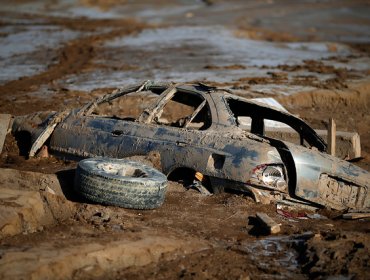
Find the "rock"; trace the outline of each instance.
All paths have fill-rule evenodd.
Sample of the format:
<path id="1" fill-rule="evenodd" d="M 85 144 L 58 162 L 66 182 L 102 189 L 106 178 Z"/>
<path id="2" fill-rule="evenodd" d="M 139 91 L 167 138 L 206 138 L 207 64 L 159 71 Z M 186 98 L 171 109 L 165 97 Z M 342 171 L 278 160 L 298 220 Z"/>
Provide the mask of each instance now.
<path id="1" fill-rule="evenodd" d="M 1 169 L 0 176 L 0 238 L 14 235 L 22 233 L 31 233 L 37 231 L 45 226 L 50 225 L 69 218 L 75 213 L 75 208 L 74 204 L 66 199 L 63 193 L 62 188 L 56 175 L 10 169 Z"/>
<path id="2" fill-rule="evenodd" d="M 99 225 L 103 223 L 106 223 L 110 221 L 110 215 L 106 212 L 95 212 L 90 219 L 90 222 L 95 225 Z"/>
<path id="3" fill-rule="evenodd" d="M 72 216 L 74 212 L 74 207 L 73 203 L 68 201 L 64 198 L 47 192 L 20 190 L 5 188 L 0 188 L 0 239 L 6 236 L 10 236 L 22 233 L 30 233 L 38 231 L 42 226 L 50 225 L 68 218 Z"/>
<path id="4" fill-rule="evenodd" d="M 40 225 L 40 218 L 45 216 L 45 212 L 40 194 L 34 191 L 25 191 L 6 189 L 0 189 L 0 237 L 18 234 L 22 232 L 35 232 Z"/>

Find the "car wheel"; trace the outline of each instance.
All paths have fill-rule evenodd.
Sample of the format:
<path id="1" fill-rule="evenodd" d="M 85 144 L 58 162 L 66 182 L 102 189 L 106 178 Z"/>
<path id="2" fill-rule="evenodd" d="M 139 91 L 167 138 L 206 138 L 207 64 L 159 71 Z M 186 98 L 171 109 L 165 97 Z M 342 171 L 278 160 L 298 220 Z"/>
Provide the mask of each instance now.
<path id="1" fill-rule="evenodd" d="M 101 158 L 89 158 L 79 162 L 76 172 L 75 179 L 75 191 L 85 198 L 98 203 L 136 209 L 153 209 L 162 205 L 163 203 L 167 186 L 167 179 L 165 175 L 153 168 L 137 162 L 123 159 Z"/>

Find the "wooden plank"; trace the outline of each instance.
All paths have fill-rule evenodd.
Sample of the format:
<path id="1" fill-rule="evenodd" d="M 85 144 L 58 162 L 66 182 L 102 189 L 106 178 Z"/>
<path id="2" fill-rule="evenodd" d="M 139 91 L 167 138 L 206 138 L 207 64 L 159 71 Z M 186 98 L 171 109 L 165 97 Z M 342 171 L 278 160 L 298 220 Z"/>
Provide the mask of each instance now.
<path id="1" fill-rule="evenodd" d="M 336 157 L 347 160 L 349 159 L 353 159 L 360 158 L 361 156 L 361 146 L 360 135 L 356 132 L 352 132 L 338 131 L 337 129 L 336 134 L 336 140 L 335 144 L 336 148 L 335 153 Z M 324 139 L 328 139 L 328 130 L 321 130 L 315 129 L 316 133 Z"/>
<path id="2" fill-rule="evenodd" d="M 3 147 L 8 130 L 8 127 L 11 119 L 11 115 L 9 114 L 0 114 L 0 154 L 2 151 Z"/>
<path id="3" fill-rule="evenodd" d="M 257 218 L 264 227 L 268 229 L 271 234 L 274 234 L 280 232 L 280 224 L 278 224 L 270 217 L 266 214 L 261 212 L 257 212 L 256 215 Z"/>
<path id="4" fill-rule="evenodd" d="M 342 215 L 342 217 L 345 219 L 351 220 L 358 219 L 366 218 L 370 218 L 370 213 L 347 213 Z"/>
<path id="5" fill-rule="evenodd" d="M 328 154 L 335 156 L 336 146 L 336 124 L 333 118 L 330 118 L 329 122 L 328 135 L 328 140 L 327 138 L 328 146 Z"/>

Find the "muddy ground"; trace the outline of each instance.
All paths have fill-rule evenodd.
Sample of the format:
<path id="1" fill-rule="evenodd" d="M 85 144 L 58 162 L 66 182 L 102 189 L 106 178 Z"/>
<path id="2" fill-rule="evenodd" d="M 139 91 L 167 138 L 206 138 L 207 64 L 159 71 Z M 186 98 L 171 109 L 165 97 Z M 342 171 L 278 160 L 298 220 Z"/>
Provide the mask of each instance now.
<path id="1" fill-rule="evenodd" d="M 290 111 L 300 116 L 315 128 L 327 128 L 328 118 L 335 118 L 339 130 L 356 131 L 360 134 L 363 158 L 355 163 L 370 172 L 370 25 L 368 1 L 260 1 L 139 1 L 81 1 L 76 2 L 66 1 L 15 1 L 0 6 L 0 112 L 20 115 L 42 110 L 60 110 L 79 106 L 94 97 L 109 92 L 112 88 L 148 79 L 185 82 L 200 81 L 230 89 L 245 97 L 275 97 Z M 175 182 L 170 182 L 164 205 L 157 210 L 141 211 L 92 204 L 78 198 L 72 191 L 75 164 L 52 157 L 45 159 L 28 159 L 19 155 L 16 141 L 9 135 L 0 160 L 0 223 L 0 279 L 172 279 L 176 278 L 195 279 L 296 279 L 340 277 L 344 279 L 367 279 L 370 272 L 369 220 L 346 221 L 340 218 L 341 213 L 328 210 L 319 210 L 322 219 L 299 219 L 296 209 L 290 218 L 279 215 L 274 204 L 258 205 L 247 195 L 227 193 L 206 197 Z M 281 224 L 281 232 L 273 236 L 267 234 L 255 223 L 256 212 L 264 212 Z"/>

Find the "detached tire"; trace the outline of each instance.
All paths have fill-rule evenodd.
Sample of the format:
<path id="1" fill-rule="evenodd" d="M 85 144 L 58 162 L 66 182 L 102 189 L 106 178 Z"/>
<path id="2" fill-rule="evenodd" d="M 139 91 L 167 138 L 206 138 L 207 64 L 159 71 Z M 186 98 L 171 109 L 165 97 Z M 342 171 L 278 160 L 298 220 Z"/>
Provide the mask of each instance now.
<path id="1" fill-rule="evenodd" d="M 80 161 L 76 170 L 75 185 L 75 191 L 85 198 L 92 201 L 99 203 L 118 206 L 126 208 L 139 209 L 153 209 L 162 205 L 164 200 L 167 186 L 167 179 L 165 175 L 153 168 L 137 162 L 123 159 L 101 158 L 91 158 Z"/>

